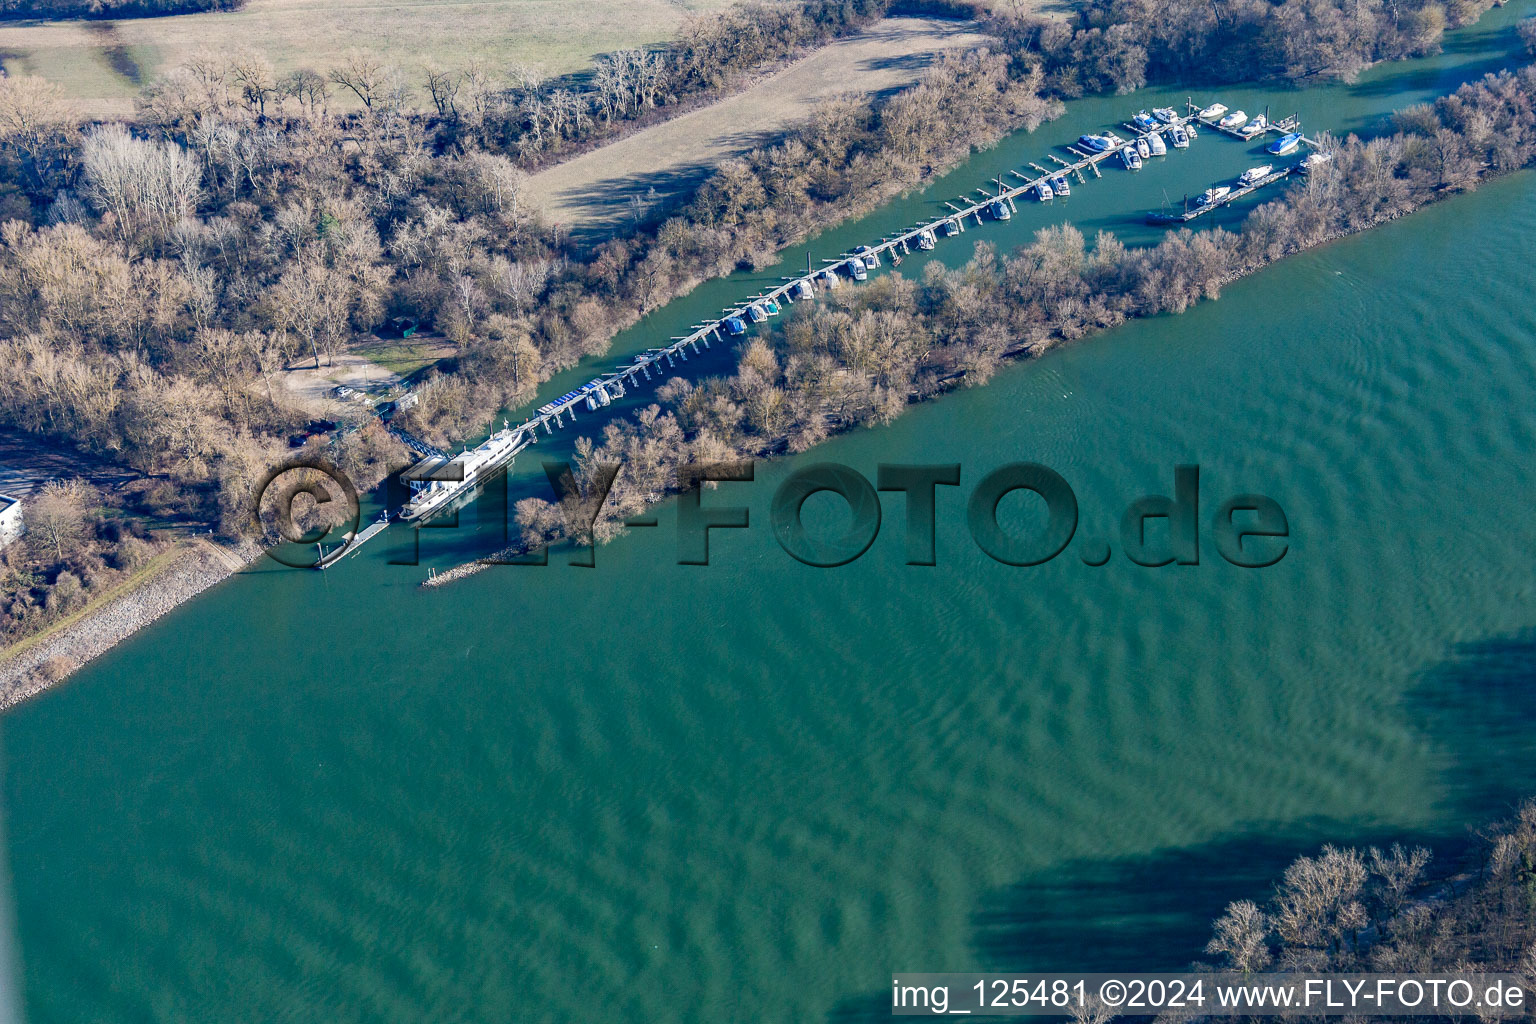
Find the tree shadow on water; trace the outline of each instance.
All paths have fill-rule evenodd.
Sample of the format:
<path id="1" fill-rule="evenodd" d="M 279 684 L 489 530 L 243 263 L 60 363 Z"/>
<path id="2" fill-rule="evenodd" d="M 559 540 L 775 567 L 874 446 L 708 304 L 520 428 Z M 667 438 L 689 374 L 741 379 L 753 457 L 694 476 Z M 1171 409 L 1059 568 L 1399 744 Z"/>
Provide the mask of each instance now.
<path id="1" fill-rule="evenodd" d="M 1214 921 L 1231 901 L 1247 898 L 1261 903 L 1271 895 L 1273 882 L 1297 856 L 1315 854 L 1324 843 L 1369 847 L 1405 842 L 1447 852 L 1459 836 L 1362 829 L 1342 822 L 1322 819 L 1300 822 L 1264 822 L 1238 826 L 1232 836 L 1207 843 L 1109 859 L 1081 859 L 1059 863 L 987 894 L 974 914 L 973 970 L 988 972 L 1109 972 L 1182 970 L 1201 955 Z M 879 991 L 844 999 L 827 1016 L 828 1024 L 856 1024 L 890 1017 L 889 992 Z"/>
<path id="2" fill-rule="evenodd" d="M 1405 700 L 1405 708 L 1439 753 L 1442 784 L 1451 815 L 1473 824 L 1504 817 L 1517 801 L 1536 794 L 1536 628 L 1454 646 L 1446 659 L 1427 668 Z"/>
<path id="3" fill-rule="evenodd" d="M 1326 843 L 1364 848 L 1399 843 L 1428 846 L 1435 852 L 1434 875 L 1454 873 L 1467 851 L 1468 829 L 1507 815 L 1518 799 L 1536 794 L 1536 629 L 1453 646 L 1445 659 L 1422 670 L 1404 701 L 1406 711 L 1438 750 L 1445 800 L 1438 816 L 1448 824 L 1437 832 L 1371 828 L 1329 819 L 1235 824 L 1231 835 L 1208 843 L 1106 859 L 1082 859 L 1055 864 L 985 895 L 974 913 L 974 970 L 996 972 L 1107 972 L 1180 970 L 1200 956 L 1215 920 L 1230 902 L 1246 898 L 1263 903 L 1286 868 L 1297 856 L 1313 854 Z M 882 989 L 843 999 L 827 1015 L 828 1024 L 861 1024 L 890 1018 L 889 992 Z M 892 965 L 924 971 L 929 965 Z"/>

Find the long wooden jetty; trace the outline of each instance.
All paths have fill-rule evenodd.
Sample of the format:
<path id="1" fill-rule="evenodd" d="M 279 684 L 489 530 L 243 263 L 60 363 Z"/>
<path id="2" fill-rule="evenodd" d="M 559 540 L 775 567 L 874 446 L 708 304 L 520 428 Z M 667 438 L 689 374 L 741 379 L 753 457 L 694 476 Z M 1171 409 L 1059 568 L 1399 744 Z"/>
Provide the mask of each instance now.
<path id="1" fill-rule="evenodd" d="M 668 344 L 648 349 L 620 366 L 538 408 L 535 414 L 516 426 L 506 426 L 474 451 L 494 452 L 494 458 L 477 464 L 477 480 L 506 464 L 537 439 L 541 427 L 547 435 L 577 419 L 580 408 L 595 411 L 624 396 L 628 388 L 640 386 L 682 362 L 730 336 L 744 334 L 750 325 L 767 321 L 785 305 L 841 284 L 840 271 L 860 279 L 887 257 L 897 264 L 925 235 L 935 241 L 963 233 L 967 218 L 983 224 L 983 211 L 992 211 L 996 219 L 1009 219 L 1017 209 L 1016 200 L 1033 194 L 1041 183 L 1072 175 L 1085 184 L 1087 171 L 1101 179 L 1100 163 L 1119 156 L 1149 135 L 1197 124 L 1240 138 L 1257 138 L 1269 132 L 1295 130 L 1294 116 L 1247 136 L 1198 117 L 1191 97 L 1186 114 L 1145 128 L 1129 123 L 1130 140 L 1110 134 L 1115 143 L 1103 152 L 1090 152 L 1076 143 L 1062 147 L 1073 159 L 1051 154 L 1054 170 L 1029 161 L 1032 176 L 1014 169 L 988 183 L 991 189 L 975 189 L 982 199 L 970 195 L 943 202 L 947 212 L 869 244 L 824 260 L 820 270 L 808 265 L 805 274 L 782 278 L 780 283 L 722 311 L 718 316 L 692 326 L 686 334 L 669 339 Z M 442 474 L 443 464 L 451 459 L 443 453 L 433 453 L 401 476 L 409 481 L 452 480 Z M 1227 202 L 1285 176 L 1289 168 L 1230 194 Z M 1212 204 L 1182 215 L 1168 215 L 1175 220 L 1191 220 L 1222 204 Z M 429 512 L 407 514 L 405 518 L 427 518 L 455 503 L 447 500 Z M 855 261 L 861 264 L 858 275 L 853 275 Z M 453 459 L 474 457 L 468 451 Z"/>

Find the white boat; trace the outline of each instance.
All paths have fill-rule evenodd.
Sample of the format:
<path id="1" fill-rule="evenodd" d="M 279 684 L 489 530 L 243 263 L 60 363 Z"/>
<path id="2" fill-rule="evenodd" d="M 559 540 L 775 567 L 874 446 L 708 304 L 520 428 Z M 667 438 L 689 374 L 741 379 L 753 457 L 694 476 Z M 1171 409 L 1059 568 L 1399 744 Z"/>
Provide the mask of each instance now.
<path id="1" fill-rule="evenodd" d="M 1285 155 L 1296 150 L 1302 140 L 1301 132 L 1291 132 L 1282 136 L 1267 147 L 1267 152 L 1276 155 Z"/>
<path id="2" fill-rule="evenodd" d="M 1150 145 L 1146 137 L 1137 138 L 1135 145 L 1138 155 L 1146 159 L 1152 155 Z"/>
<path id="3" fill-rule="evenodd" d="M 923 251 L 930 251 L 934 249 L 936 245 L 936 237 L 934 233 L 931 229 L 923 229 L 917 236 L 917 244 L 919 249 Z"/>
<path id="4" fill-rule="evenodd" d="M 1143 165 L 1142 157 L 1133 146 L 1127 145 L 1120 151 L 1123 162 L 1128 169 L 1135 170 L 1139 170 Z"/>
<path id="5" fill-rule="evenodd" d="M 1232 129 L 1236 129 L 1245 123 L 1248 119 L 1245 112 L 1238 110 L 1230 113 L 1220 119 L 1218 123 L 1219 127 Z"/>
<path id="6" fill-rule="evenodd" d="M 1063 197 L 1070 196 L 1071 192 L 1069 183 L 1064 175 L 1059 175 L 1051 181 L 1055 194 Z"/>
<path id="7" fill-rule="evenodd" d="M 826 289 L 834 289 L 840 286 L 840 280 L 832 268 L 820 272 L 819 278 Z"/>
<path id="8" fill-rule="evenodd" d="M 1239 180 L 1243 186 L 1249 186 L 1272 173 L 1273 169 L 1272 165 L 1262 165 L 1257 167 L 1251 168 L 1243 173 Z"/>
<path id="9" fill-rule="evenodd" d="M 994 200 L 989 207 L 989 211 L 995 220 L 1004 221 L 1008 221 L 1011 217 L 1011 211 L 1006 203 L 1002 200 Z"/>
<path id="10" fill-rule="evenodd" d="M 1150 155 L 1155 156 L 1163 156 L 1167 154 L 1168 148 L 1160 133 L 1155 132 L 1146 137 L 1150 147 Z"/>
<path id="11" fill-rule="evenodd" d="M 1106 152 L 1114 146 L 1114 141 L 1112 137 L 1104 135 L 1081 135 L 1078 141 L 1079 145 L 1094 153 Z"/>
<path id="12" fill-rule="evenodd" d="M 1043 202 L 1048 201 L 1054 198 L 1054 192 L 1051 186 L 1045 181 L 1041 181 L 1036 183 L 1033 190 L 1037 199 Z"/>
<path id="13" fill-rule="evenodd" d="M 1328 162 L 1332 159 L 1332 154 L 1328 152 L 1313 152 L 1300 162 L 1300 168 L 1304 174 Z"/>
<path id="14" fill-rule="evenodd" d="M 808 280 L 801 280 L 796 283 L 794 290 L 794 294 L 801 299 L 813 299 L 815 294 L 812 286 Z"/>
<path id="15" fill-rule="evenodd" d="M 1243 127 L 1240 130 L 1243 135 L 1248 138 L 1252 138 L 1267 131 L 1269 127 L 1266 117 L 1262 114 L 1257 116 Z"/>
<path id="16" fill-rule="evenodd" d="M 1191 141 L 1198 136 L 1195 120 L 1185 121 L 1182 127 Z"/>
<path id="17" fill-rule="evenodd" d="M 868 272 L 866 265 L 862 258 L 855 257 L 846 261 L 846 266 L 853 279 L 857 281 L 863 281 L 867 280 Z"/>
<path id="18" fill-rule="evenodd" d="M 411 495 L 399 514 L 400 520 L 409 521 L 428 518 L 445 509 L 458 499 L 470 494 L 497 470 L 508 463 L 535 439 L 522 428 L 500 430 L 477 447 L 454 456 L 436 455 L 424 457 L 400 476 L 408 485 Z M 545 406 L 541 413 L 560 403 L 570 403 L 581 398 L 583 391 L 568 393 L 555 403 Z"/>
<path id="19" fill-rule="evenodd" d="M 867 270 L 877 269 L 881 266 L 881 262 L 877 253 L 872 250 L 866 245 L 862 245 L 855 248 L 854 252 L 861 257 Z"/>
<path id="20" fill-rule="evenodd" d="M 1143 110 L 1133 115 L 1132 121 L 1142 131 L 1150 130 L 1156 123 L 1155 119 L 1147 111 Z"/>
<path id="21" fill-rule="evenodd" d="M 1227 113 L 1229 108 L 1225 105 L 1220 103 L 1216 103 L 1201 110 L 1198 115 L 1200 119 L 1209 120 L 1213 120 L 1218 118 Z"/>
<path id="22" fill-rule="evenodd" d="M 944 221 L 943 228 L 946 237 L 955 237 L 963 231 L 963 227 L 960 224 L 958 218 L 951 217 Z"/>
<path id="23" fill-rule="evenodd" d="M 768 319 L 768 315 L 759 304 L 753 303 L 746 308 L 746 313 L 751 322 L 756 323 L 760 323 L 764 322 Z"/>
<path id="24" fill-rule="evenodd" d="M 1216 186 L 1208 189 L 1198 197 L 1195 201 L 1197 205 L 1204 206 L 1214 204 L 1226 196 L 1233 190 L 1228 186 Z"/>
<path id="25" fill-rule="evenodd" d="M 1190 141 L 1190 135 L 1183 126 L 1176 126 L 1171 129 L 1170 133 L 1172 140 L 1172 144 L 1175 149 L 1183 149 L 1188 148 Z"/>
<path id="26" fill-rule="evenodd" d="M 1178 115 L 1174 109 L 1169 107 L 1153 108 L 1152 113 L 1156 119 L 1165 124 L 1170 123 L 1176 120 Z"/>

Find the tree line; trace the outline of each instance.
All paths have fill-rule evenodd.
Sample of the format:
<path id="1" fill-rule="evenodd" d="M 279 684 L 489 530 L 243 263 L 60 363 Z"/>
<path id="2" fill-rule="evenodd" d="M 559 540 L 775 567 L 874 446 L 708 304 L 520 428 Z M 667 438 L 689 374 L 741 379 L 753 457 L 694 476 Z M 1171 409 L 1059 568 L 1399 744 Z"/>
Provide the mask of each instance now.
<path id="1" fill-rule="evenodd" d="M 1287 868 L 1266 903 L 1243 899 L 1230 904 L 1216 923 L 1205 951 L 1221 968 L 1242 972 L 1368 972 L 1406 974 L 1446 971 L 1517 973 L 1530 987 L 1536 978 L 1536 801 L 1525 801 L 1511 818 L 1482 829 L 1458 877 L 1436 883 L 1429 878 L 1430 850 L 1394 844 L 1389 850 L 1325 846 L 1317 856 L 1301 856 Z"/>
<path id="2" fill-rule="evenodd" d="M 1072 20 L 1044 19 L 997 7 L 988 23 L 1016 59 L 1044 67 L 1046 89 L 1066 97 L 1106 91 L 1129 92 L 1151 81 L 1190 83 L 1260 80 L 1311 81 L 1336 78 L 1350 80 L 1371 64 L 1437 52 L 1444 30 L 1472 22 L 1501 0 L 1170 0 L 1153 4 L 1140 0 L 1085 0 Z"/>
<path id="3" fill-rule="evenodd" d="M 238 10 L 245 5 L 246 0 L 0 0 L 0 21 L 27 19 L 111 19 L 166 16 L 201 12 Z"/>

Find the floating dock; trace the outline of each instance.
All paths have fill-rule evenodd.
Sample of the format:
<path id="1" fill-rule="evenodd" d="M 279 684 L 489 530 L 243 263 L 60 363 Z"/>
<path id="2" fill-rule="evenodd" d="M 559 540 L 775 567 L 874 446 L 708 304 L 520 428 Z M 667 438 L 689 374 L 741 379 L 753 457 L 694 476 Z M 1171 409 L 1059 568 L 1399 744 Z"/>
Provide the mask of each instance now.
<path id="1" fill-rule="evenodd" d="M 1165 225 L 1190 222 L 1225 205 L 1286 177 L 1295 170 L 1295 166 L 1287 166 L 1262 177 L 1248 185 L 1234 188 L 1224 196 L 1214 202 L 1198 205 L 1192 209 L 1187 207 L 1182 213 L 1154 212 L 1147 215 L 1147 223 L 1155 225 Z"/>
<path id="2" fill-rule="evenodd" d="M 382 513 L 380 518 L 361 531 L 357 535 L 346 540 L 330 553 L 325 553 L 322 548 L 320 555 L 311 568 L 322 570 L 343 557 L 350 557 L 365 543 L 386 529 L 390 522 L 391 515 L 387 510 Z"/>

